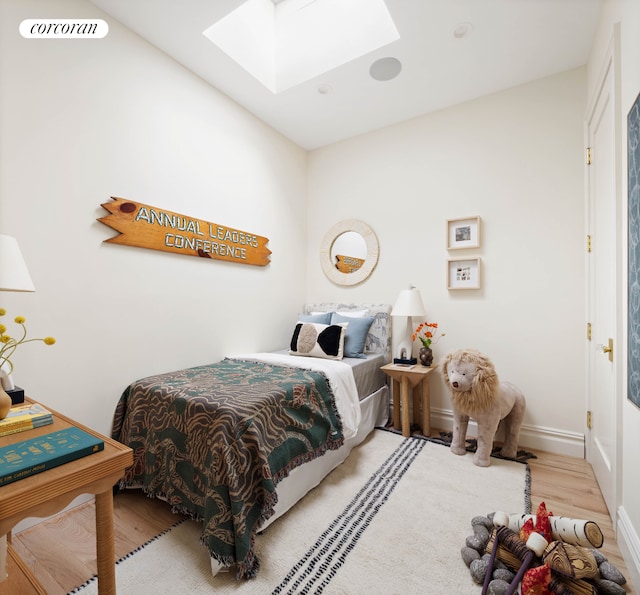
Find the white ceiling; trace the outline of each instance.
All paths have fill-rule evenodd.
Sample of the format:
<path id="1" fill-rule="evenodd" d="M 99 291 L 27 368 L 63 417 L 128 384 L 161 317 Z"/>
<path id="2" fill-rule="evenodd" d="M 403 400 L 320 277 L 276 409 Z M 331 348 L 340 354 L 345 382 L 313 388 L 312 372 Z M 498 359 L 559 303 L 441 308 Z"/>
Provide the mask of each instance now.
<path id="1" fill-rule="evenodd" d="M 385 0 L 400 36 L 397 41 L 278 94 L 272 93 L 204 36 L 202 32 L 246 0 L 90 0 L 94 4 L 195 73 L 303 148 L 310 150 L 401 121 L 586 64 L 603 0 Z M 369 69 L 374 60 L 392 56 L 402 63 L 401 73 L 389 82 L 371 79 Z M 453 31 L 462 23 L 470 23 L 473 30 L 465 37 L 457 39 Z"/>

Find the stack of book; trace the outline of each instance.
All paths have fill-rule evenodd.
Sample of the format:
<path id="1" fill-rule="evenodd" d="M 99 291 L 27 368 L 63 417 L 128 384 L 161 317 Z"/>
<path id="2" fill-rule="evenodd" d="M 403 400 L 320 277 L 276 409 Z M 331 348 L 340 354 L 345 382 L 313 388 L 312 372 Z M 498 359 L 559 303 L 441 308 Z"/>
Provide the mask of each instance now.
<path id="1" fill-rule="evenodd" d="M 12 407 L 6 417 L 0 421 L 0 436 L 3 436 L 47 425 L 53 423 L 53 417 L 51 413 L 40 404 L 34 403 Z"/>

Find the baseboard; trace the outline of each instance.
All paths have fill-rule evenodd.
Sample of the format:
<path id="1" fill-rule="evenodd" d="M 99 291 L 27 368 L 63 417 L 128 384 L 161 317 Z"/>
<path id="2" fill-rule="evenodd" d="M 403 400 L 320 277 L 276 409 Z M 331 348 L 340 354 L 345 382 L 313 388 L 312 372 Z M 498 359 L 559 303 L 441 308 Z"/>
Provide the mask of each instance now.
<path id="1" fill-rule="evenodd" d="M 585 459 L 585 434 L 568 432 L 563 430 L 539 426 L 522 425 L 520 433 L 519 446 L 535 452 L 536 450 Z M 431 408 L 431 426 L 450 431 L 453 427 L 453 414 L 451 410 Z M 470 420 L 468 432 L 470 436 L 477 436 L 477 424 Z M 499 432 L 495 439 L 500 439 Z"/>
<path id="2" fill-rule="evenodd" d="M 617 543 L 626 565 L 627 571 L 631 575 L 626 577 L 631 584 L 635 585 L 640 585 L 640 539 L 634 528 L 632 523 L 626 512 L 625 508 L 622 505 L 617 512 Z"/>
<path id="3" fill-rule="evenodd" d="M 585 435 L 581 433 L 569 432 L 555 428 L 528 426 L 526 424 L 522 426 L 520 434 L 520 446 L 534 450 L 539 450 L 584 459 L 585 457 Z"/>

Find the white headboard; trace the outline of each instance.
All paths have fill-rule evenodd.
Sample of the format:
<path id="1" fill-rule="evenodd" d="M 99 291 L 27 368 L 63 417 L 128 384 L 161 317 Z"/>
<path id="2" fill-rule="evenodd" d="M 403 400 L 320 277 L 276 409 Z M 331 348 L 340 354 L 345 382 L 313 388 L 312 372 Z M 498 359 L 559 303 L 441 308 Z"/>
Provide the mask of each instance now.
<path id="1" fill-rule="evenodd" d="M 382 353 L 385 357 L 386 361 L 391 361 L 392 337 L 392 327 L 390 313 L 392 307 L 388 304 L 364 304 L 320 303 L 309 303 L 304 305 L 303 311 L 306 315 L 312 312 L 345 312 L 366 310 L 366 316 L 373 316 L 374 320 L 368 334 L 365 345 L 365 353 Z"/>

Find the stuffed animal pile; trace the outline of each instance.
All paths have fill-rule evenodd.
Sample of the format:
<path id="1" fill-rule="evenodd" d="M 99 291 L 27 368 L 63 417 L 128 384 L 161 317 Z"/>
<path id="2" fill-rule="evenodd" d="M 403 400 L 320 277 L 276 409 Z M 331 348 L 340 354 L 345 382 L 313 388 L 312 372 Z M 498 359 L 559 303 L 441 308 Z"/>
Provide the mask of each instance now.
<path id="1" fill-rule="evenodd" d="M 462 558 L 469 568 L 474 581 L 483 586 L 482 595 L 513 595 L 520 587 L 522 595 L 625 595 L 625 577 L 596 549 L 601 547 L 604 540 L 601 530 L 595 522 L 556 516 L 546 510 L 545 503 L 540 503 L 536 515 L 512 514 L 497 511 L 485 517 L 481 516 L 472 518 L 473 535 L 467 537 L 465 546 L 461 551 Z"/>

